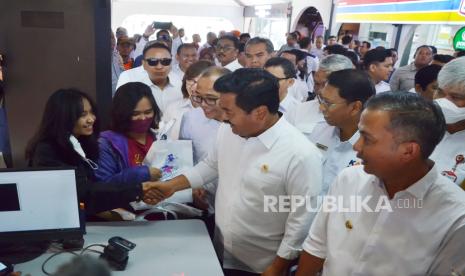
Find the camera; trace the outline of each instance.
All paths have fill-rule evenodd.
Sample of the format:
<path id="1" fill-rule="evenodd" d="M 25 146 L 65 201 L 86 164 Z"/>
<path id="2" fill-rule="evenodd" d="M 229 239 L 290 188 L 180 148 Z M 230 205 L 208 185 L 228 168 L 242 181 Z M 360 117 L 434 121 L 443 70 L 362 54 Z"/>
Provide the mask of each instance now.
<path id="1" fill-rule="evenodd" d="M 128 255 L 129 251 L 133 250 L 136 246 L 136 244 L 129 241 L 123 238 L 117 236 L 109 239 L 108 244 L 104 249 L 104 251 L 101 255 L 100 258 L 104 259 L 113 270 L 121 271 L 125 269 L 127 265 L 129 256 Z"/>

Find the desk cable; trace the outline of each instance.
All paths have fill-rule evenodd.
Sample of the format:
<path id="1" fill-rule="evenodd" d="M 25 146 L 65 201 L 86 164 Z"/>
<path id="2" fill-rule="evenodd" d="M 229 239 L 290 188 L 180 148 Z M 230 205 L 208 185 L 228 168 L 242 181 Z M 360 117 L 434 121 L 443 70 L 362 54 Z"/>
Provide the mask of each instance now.
<path id="1" fill-rule="evenodd" d="M 79 254 L 74 252 L 70 250 L 63 250 L 59 252 L 57 252 L 53 254 L 44 261 L 41 268 L 43 273 L 50 276 L 55 274 L 51 274 L 45 270 L 45 265 L 53 258 L 61 254 L 66 253 L 68 253 L 77 256 L 83 255 L 86 251 L 102 254 L 103 252 L 91 249 L 90 248 L 99 246 L 105 248 L 106 246 L 102 244 L 92 244 L 82 249 Z"/>

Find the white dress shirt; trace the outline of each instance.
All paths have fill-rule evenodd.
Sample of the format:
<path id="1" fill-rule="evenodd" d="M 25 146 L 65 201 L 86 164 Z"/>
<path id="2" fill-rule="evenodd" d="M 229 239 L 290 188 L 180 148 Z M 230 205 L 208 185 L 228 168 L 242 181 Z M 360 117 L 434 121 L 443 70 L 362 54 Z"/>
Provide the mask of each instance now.
<path id="1" fill-rule="evenodd" d="M 175 57 L 176 57 L 178 47 L 183 44 L 183 43 L 180 37 L 178 36 L 172 40 L 172 49 L 171 47 L 172 63 L 174 65 L 179 64 Z"/>
<path id="2" fill-rule="evenodd" d="M 196 164 L 205 158 L 216 142 L 217 133 L 221 123 L 216 120 L 207 118 L 204 113 L 202 108 L 198 107 L 199 108 L 193 108 L 185 113 L 182 117 L 179 136 L 180 140 L 192 140 L 193 150 L 194 164 Z"/>
<path id="3" fill-rule="evenodd" d="M 308 91 L 312 93 L 314 92 L 314 82 L 313 73 L 317 71 L 319 66 L 319 59 L 317 56 L 310 53 L 313 56 L 310 56 L 310 55 L 306 57 L 307 69 L 306 83 L 308 88 Z M 301 51 L 303 51 L 309 54 L 308 50 L 301 49 Z"/>
<path id="4" fill-rule="evenodd" d="M 112 97 L 113 97 L 116 91 L 117 84 L 119 77 L 124 70 L 124 66 L 123 68 L 121 57 L 117 51 L 113 51 L 111 60 L 112 62 Z"/>
<path id="5" fill-rule="evenodd" d="M 182 118 L 180 137 L 181 140 L 192 140 L 193 150 L 194 164 L 196 164 L 205 158 L 215 145 L 218 130 L 221 123 L 216 120 L 207 118 L 204 113 L 202 108 L 199 107 L 186 112 Z M 209 214 L 213 214 L 215 211 L 215 198 L 218 181 L 217 179 L 202 186 L 207 192 L 207 196 L 208 210 Z"/>
<path id="6" fill-rule="evenodd" d="M 311 134 L 307 136 L 309 140 L 315 144 L 322 154 L 323 158 L 323 177 L 322 194 L 326 194 L 330 185 L 336 177 L 344 168 L 361 164 L 361 160 L 355 156 L 358 154 L 353 150 L 353 146 L 357 141 L 360 135 L 358 131 L 354 133 L 350 139 L 346 141 L 340 141 L 340 129 L 336 127 L 328 125 L 327 122 L 321 122 L 316 125 Z"/>
<path id="7" fill-rule="evenodd" d="M 441 246 L 439 253 L 437 254 L 433 263 L 430 267 L 428 273 L 425 274 L 429 276 L 446 275 L 465 275 L 465 250 L 463 250 L 463 243 L 465 240 L 465 225 L 450 234 L 450 237 L 446 237 L 447 242 Z"/>
<path id="8" fill-rule="evenodd" d="M 325 46 L 323 45 L 324 46 L 320 49 L 319 49 L 315 46 L 314 45 L 310 51 L 311 54 L 315 56 L 320 60 L 324 58 L 324 52 L 323 50 Z"/>
<path id="9" fill-rule="evenodd" d="M 298 100 L 291 96 L 292 95 L 287 94 L 285 98 L 280 102 L 279 108 L 278 110 L 285 116 L 286 120 L 288 115 L 292 110 L 296 110 L 297 106 L 301 103 Z"/>
<path id="10" fill-rule="evenodd" d="M 314 82 L 313 73 L 310 73 L 307 77 L 306 82 L 307 88 L 310 93 L 314 93 Z"/>
<path id="11" fill-rule="evenodd" d="M 270 265 L 277 255 L 286 259 L 298 258 L 299 251 L 315 213 L 307 212 L 305 206 L 297 207 L 294 212 L 264 212 L 265 195 L 274 196 L 298 195 L 308 196 L 314 204 L 320 191 L 321 183 L 321 157 L 316 147 L 284 119 L 280 118 L 278 122 L 259 136 L 246 139 L 234 134 L 228 124 L 221 124 L 215 146 L 206 158 L 185 174 L 192 187 L 198 187 L 219 176 L 215 208 L 217 231 L 215 235 L 220 236 L 219 252 L 223 254 L 223 267 L 261 273 Z"/>
<path id="12" fill-rule="evenodd" d="M 307 99 L 309 95 L 308 92 L 309 92 L 308 88 L 307 83 L 299 78 L 296 78 L 294 84 L 290 87 L 288 89 L 288 94 L 289 94 L 295 98 L 300 102 L 305 102 Z"/>
<path id="13" fill-rule="evenodd" d="M 209 48 L 214 47 L 207 42 L 204 44 L 200 47 L 199 47 L 198 51 L 198 55 L 200 55 L 201 51 L 207 48 Z"/>
<path id="14" fill-rule="evenodd" d="M 416 86 L 415 85 L 414 81 L 416 72 L 418 71 L 414 63 L 411 63 L 411 64 L 400 67 L 394 71 L 390 78 L 389 82 L 391 89 L 391 91 L 395 92 L 400 91 L 408 91 L 412 88 Z"/>
<path id="15" fill-rule="evenodd" d="M 385 81 L 381 81 L 375 85 L 376 93 L 376 94 L 384 92 L 388 92 L 391 91 L 390 85 L 386 82 Z"/>
<path id="16" fill-rule="evenodd" d="M 325 122 L 323 115 L 319 108 L 319 102 L 315 99 L 313 100 L 301 103 L 297 106 L 295 110 L 291 110 L 286 117 L 290 123 L 294 125 L 298 129 L 308 137 L 312 132 L 317 123 L 321 122 Z"/>
<path id="17" fill-rule="evenodd" d="M 465 192 L 440 174 L 435 166 L 421 179 L 405 190 L 397 192 L 390 201 L 387 197 L 387 193 L 381 180 L 373 175 L 365 173 L 362 166 L 355 166 L 343 170 L 330 187 L 328 195 L 342 197 L 344 208 L 348 208 L 350 204 L 350 199 L 360 195 L 362 200 L 371 196 L 366 205 L 371 209 L 379 212 L 369 212 L 363 207 L 361 212 L 336 211 L 331 213 L 328 207 L 326 212 L 319 211 L 311 227 L 309 234 L 303 246 L 304 250 L 309 253 L 325 260 L 322 275 L 425 275 L 440 250 L 440 246 L 448 241 L 448 237 L 465 224 Z M 388 201 L 391 209 L 375 207 L 380 206 L 385 207 Z M 384 198 L 384 202 L 379 205 L 379 198 Z"/>
<path id="18" fill-rule="evenodd" d="M 147 39 L 142 36 L 138 42 L 136 42 L 136 46 L 133 52 L 134 54 L 134 59 L 143 54 L 143 50 L 145 46 L 148 42 L 148 39 Z"/>
<path id="19" fill-rule="evenodd" d="M 181 122 L 183 117 L 183 114 L 193 109 L 190 99 L 183 99 L 182 101 L 173 103 L 168 106 L 166 111 L 163 115 L 160 125 L 160 129 L 159 133 L 166 134 L 168 139 L 173 140 L 178 140 L 180 135 Z"/>
<path id="20" fill-rule="evenodd" d="M 319 64 L 318 58 L 309 56 L 305 59 L 307 59 L 307 63 L 309 67 L 307 69 L 307 73 L 305 81 L 307 86 L 307 91 L 311 93 L 315 92 L 314 91 L 314 73 L 312 72 L 316 72 L 318 68 Z"/>
<path id="21" fill-rule="evenodd" d="M 465 165 L 464 161 L 460 162 L 461 158 L 460 156 L 465 157 L 465 130 L 464 130 L 451 134 L 447 132 L 442 140 L 436 147 L 434 151 L 430 157 L 431 160 L 435 161 L 436 166 L 441 173 L 442 174 L 447 177 L 456 184 L 459 185 L 465 180 Z"/>
<path id="22" fill-rule="evenodd" d="M 235 60 L 231 62 L 224 66 L 224 68 L 228 69 L 232 72 L 233 72 L 238 69 L 242 68 L 242 64 L 241 66 L 240 63 L 239 64 L 237 57 Z"/>
<path id="23" fill-rule="evenodd" d="M 182 102 L 183 96 L 181 90 L 182 82 L 175 73 L 171 72 L 168 74 L 169 81 L 168 85 L 162 90 L 150 80 L 148 73 L 144 70 L 143 65 L 135 68 L 125 71 L 120 75 L 118 82 L 117 87 L 129 82 L 141 82 L 149 86 L 151 89 L 156 102 L 162 112 L 163 113 L 167 111 L 167 107 L 171 104 L 177 102 Z"/>
<path id="24" fill-rule="evenodd" d="M 178 78 L 182 81 L 183 78 L 185 73 L 182 71 L 179 65 L 180 64 L 174 64 L 172 67 L 172 72 L 176 74 Z"/>

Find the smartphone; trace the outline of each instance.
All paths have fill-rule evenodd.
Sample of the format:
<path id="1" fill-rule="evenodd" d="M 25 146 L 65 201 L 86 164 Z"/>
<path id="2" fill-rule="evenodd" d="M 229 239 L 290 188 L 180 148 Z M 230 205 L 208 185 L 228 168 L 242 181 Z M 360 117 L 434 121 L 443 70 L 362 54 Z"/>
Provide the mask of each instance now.
<path id="1" fill-rule="evenodd" d="M 169 30 L 171 28 L 172 24 L 172 22 L 160 22 L 154 21 L 152 25 L 154 27 L 152 28 L 159 29 L 164 29 Z"/>

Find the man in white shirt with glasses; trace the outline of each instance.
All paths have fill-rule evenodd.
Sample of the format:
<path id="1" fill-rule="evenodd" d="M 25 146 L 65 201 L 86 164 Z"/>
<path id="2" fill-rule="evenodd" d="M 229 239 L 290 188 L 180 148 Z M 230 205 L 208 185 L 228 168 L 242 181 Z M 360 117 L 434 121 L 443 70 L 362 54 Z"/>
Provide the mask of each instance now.
<path id="1" fill-rule="evenodd" d="M 446 275 L 442 273 L 438 274 L 431 271 L 436 258 L 444 251 L 453 250 L 462 257 L 457 260 L 463 264 L 464 257 L 462 239 L 462 248 L 456 246 L 455 233 L 463 233 L 465 225 L 465 192 L 441 174 L 440 170 L 429 157 L 444 135 L 447 126 L 439 106 L 416 94 L 405 92 L 384 92 L 376 95 L 368 101 L 360 119 L 359 127 L 360 137 L 353 147 L 364 165 L 347 168 L 340 173 L 330 187 L 328 194 L 336 208 L 323 204 L 311 227 L 299 261 L 298 276 L 317 275 L 321 270 L 323 275 Z M 453 274 L 454 267 L 450 265 L 447 275 L 459 275 L 464 271 Z"/>
<path id="2" fill-rule="evenodd" d="M 328 78 L 328 82 L 321 92 L 317 96 L 325 121 L 317 124 L 310 135 L 306 137 L 317 146 L 321 152 L 323 157 L 323 180 L 322 193 L 326 194 L 330 185 L 336 177 L 344 168 L 361 164 L 360 160 L 356 157 L 356 153 L 353 146 L 359 137 L 358 126 L 359 121 L 365 102 L 375 94 L 375 89 L 369 77 L 365 72 L 353 69 L 346 69 L 331 73 Z"/>
<path id="3" fill-rule="evenodd" d="M 215 47 L 216 56 L 222 67 L 226 68 L 232 72 L 242 67 L 239 62 L 237 58 L 239 53 L 239 40 L 235 37 L 231 35 L 227 35 L 220 38 L 217 43 Z"/>
<path id="4" fill-rule="evenodd" d="M 228 123 L 220 126 L 214 148 L 207 157 L 192 169 L 169 181 L 158 183 L 159 191 L 156 195 L 161 199 L 170 196 L 176 191 L 191 187 L 200 187 L 217 177 L 219 181 L 215 201 L 216 226 L 215 233 L 215 245 L 226 275 L 280 275 L 286 273 L 291 262 L 298 256 L 303 240 L 315 214 L 308 211 L 305 205 L 293 205 L 292 211 L 279 202 L 305 197 L 315 207 L 321 184 L 321 159 L 317 148 L 283 118 L 279 112 L 279 86 L 275 77 L 262 69 L 238 69 L 234 73 L 223 76 L 214 83 L 214 90 L 220 93 L 219 103 L 225 114 L 225 118 Z"/>

